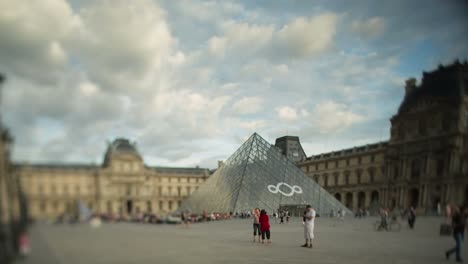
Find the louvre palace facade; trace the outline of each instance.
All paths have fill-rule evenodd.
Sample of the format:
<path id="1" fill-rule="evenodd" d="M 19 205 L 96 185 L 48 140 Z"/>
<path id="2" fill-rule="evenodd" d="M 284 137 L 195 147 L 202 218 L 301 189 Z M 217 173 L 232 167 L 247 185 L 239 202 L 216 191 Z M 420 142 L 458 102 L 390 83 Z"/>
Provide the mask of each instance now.
<path id="1" fill-rule="evenodd" d="M 390 140 L 311 156 L 296 162 L 299 167 L 350 209 L 355 210 L 360 208 L 374 210 L 382 206 L 392 208 L 407 208 L 412 205 L 421 213 L 434 214 L 448 203 L 463 204 L 468 202 L 468 63 L 457 62 L 446 66 L 441 65 L 432 72 L 424 72 L 421 81 L 418 85 L 415 79 L 406 80 L 405 95 L 396 114 L 391 119 Z"/>
<path id="2" fill-rule="evenodd" d="M 72 214 L 77 202 L 82 203 L 95 213 L 103 214 L 131 216 L 140 213 L 157 213 L 164 214 L 178 209 L 184 199 L 199 187 L 209 176 L 211 172 L 207 169 L 195 167 L 191 168 L 152 167 L 145 164 L 134 143 L 120 137 L 109 144 L 102 165 L 44 164 L 15 164 L 15 172 L 21 181 L 22 188 L 28 199 L 30 217 L 40 219 L 57 217 L 62 214 Z"/>

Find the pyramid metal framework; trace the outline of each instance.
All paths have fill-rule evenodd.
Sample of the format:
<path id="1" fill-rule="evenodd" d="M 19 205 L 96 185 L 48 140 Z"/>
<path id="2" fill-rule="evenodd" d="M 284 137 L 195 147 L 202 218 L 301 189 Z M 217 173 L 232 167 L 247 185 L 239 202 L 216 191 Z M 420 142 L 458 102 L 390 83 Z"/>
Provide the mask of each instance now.
<path id="1" fill-rule="evenodd" d="M 311 204 L 317 212 L 327 213 L 341 209 L 351 213 L 347 208 L 314 181 L 303 173 L 293 162 L 283 155 L 279 149 L 269 143 L 255 132 L 201 187 L 186 199 L 180 208 L 184 210 L 188 209 L 195 213 L 208 212 L 239 212 L 257 207 L 272 212 L 284 205 L 300 205 Z"/>

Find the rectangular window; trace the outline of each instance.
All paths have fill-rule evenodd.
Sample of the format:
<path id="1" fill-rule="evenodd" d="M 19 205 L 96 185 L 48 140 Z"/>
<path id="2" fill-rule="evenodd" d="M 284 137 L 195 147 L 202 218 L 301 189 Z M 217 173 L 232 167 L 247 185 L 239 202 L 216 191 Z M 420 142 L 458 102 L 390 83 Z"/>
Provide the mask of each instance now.
<path id="1" fill-rule="evenodd" d="M 325 162 L 325 168 L 328 169 L 328 162 Z"/>
<path id="2" fill-rule="evenodd" d="M 181 187 L 180 186 L 178 187 L 177 188 L 178 195 L 180 198 L 181 194 Z M 180 178 L 179 177 L 179 179 L 180 179 Z"/>
<path id="3" fill-rule="evenodd" d="M 172 188 L 170 185 L 168 188 L 168 195 L 171 196 L 172 194 Z"/>
<path id="4" fill-rule="evenodd" d="M 182 207 L 181 206 L 181 201 L 178 201 L 177 204 L 178 204 L 178 208 Z"/>
<path id="5" fill-rule="evenodd" d="M 348 159 L 346 159 L 346 165 L 349 166 L 350 164 L 350 160 Z"/>
<path id="6" fill-rule="evenodd" d="M 172 200 L 171 202 L 170 200 L 168 203 L 168 209 L 171 210 L 172 210 L 173 204 Z"/>
<path id="7" fill-rule="evenodd" d="M 163 210 L 163 201 L 159 201 L 159 210 Z"/>
<path id="8" fill-rule="evenodd" d="M 339 165 L 338 161 L 339 160 L 335 161 L 335 168 L 338 168 L 338 164 Z"/>
<path id="9" fill-rule="evenodd" d="M 358 164 L 361 164 L 362 158 L 363 157 L 358 157 Z"/>
<path id="10" fill-rule="evenodd" d="M 191 187 L 189 186 L 190 187 L 186 187 L 186 191 L 187 195 L 190 195 L 191 191 Z"/>
<path id="11" fill-rule="evenodd" d="M 162 196 L 162 188 L 160 185 L 158 188 L 158 195 L 161 196 Z"/>
<path id="12" fill-rule="evenodd" d="M 371 162 L 374 162 L 375 160 L 375 156 L 373 155 L 372 154 L 370 160 L 371 158 Z"/>

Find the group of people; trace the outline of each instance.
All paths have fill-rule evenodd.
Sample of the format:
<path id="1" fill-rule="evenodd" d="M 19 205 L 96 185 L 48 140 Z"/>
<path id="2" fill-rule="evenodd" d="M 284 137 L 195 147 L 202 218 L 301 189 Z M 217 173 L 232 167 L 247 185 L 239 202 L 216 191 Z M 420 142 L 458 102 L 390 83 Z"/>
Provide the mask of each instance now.
<path id="1" fill-rule="evenodd" d="M 253 242 L 257 241 L 256 240 L 256 236 L 258 235 L 258 242 L 260 242 L 260 236 L 261 238 L 261 242 L 265 244 L 265 236 L 267 240 L 267 243 L 271 243 L 271 239 L 269 219 L 268 215 L 264 209 L 260 210 L 259 208 L 255 208 L 252 212 L 253 220 Z"/>
<path id="2" fill-rule="evenodd" d="M 280 224 L 284 224 L 284 218 L 286 218 L 286 223 L 289 223 L 290 214 L 288 210 L 281 210 L 279 209 L 274 212 L 273 211 L 273 216 L 275 219 L 275 223 L 277 223 L 277 219 L 280 218 Z"/>
<path id="3" fill-rule="evenodd" d="M 258 236 L 258 242 L 265 243 L 265 237 L 267 243 L 271 243 L 271 236 L 269 218 L 267 212 L 258 208 L 254 208 L 252 212 L 253 220 L 253 242 L 256 242 Z M 304 234 L 305 242 L 301 247 L 312 248 L 312 241 L 314 238 L 314 226 L 316 214 L 315 210 L 313 209 L 311 205 L 307 205 L 303 215 Z M 278 216 L 282 219 L 280 223 L 284 223 L 282 218 L 286 217 L 286 221 L 289 222 L 289 213 L 287 210 L 282 212 L 280 216 Z M 278 214 L 278 210 L 274 213 L 275 221 Z"/>

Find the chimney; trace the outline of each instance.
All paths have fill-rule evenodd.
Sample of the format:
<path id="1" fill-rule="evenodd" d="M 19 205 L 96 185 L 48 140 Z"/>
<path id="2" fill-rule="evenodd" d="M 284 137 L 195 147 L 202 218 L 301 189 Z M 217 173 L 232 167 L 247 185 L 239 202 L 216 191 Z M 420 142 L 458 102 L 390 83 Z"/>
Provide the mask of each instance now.
<path id="1" fill-rule="evenodd" d="M 416 80 L 415 78 L 411 78 L 407 80 L 406 81 L 405 90 L 406 94 L 404 95 L 407 95 L 413 91 L 415 88 L 416 90 Z"/>

